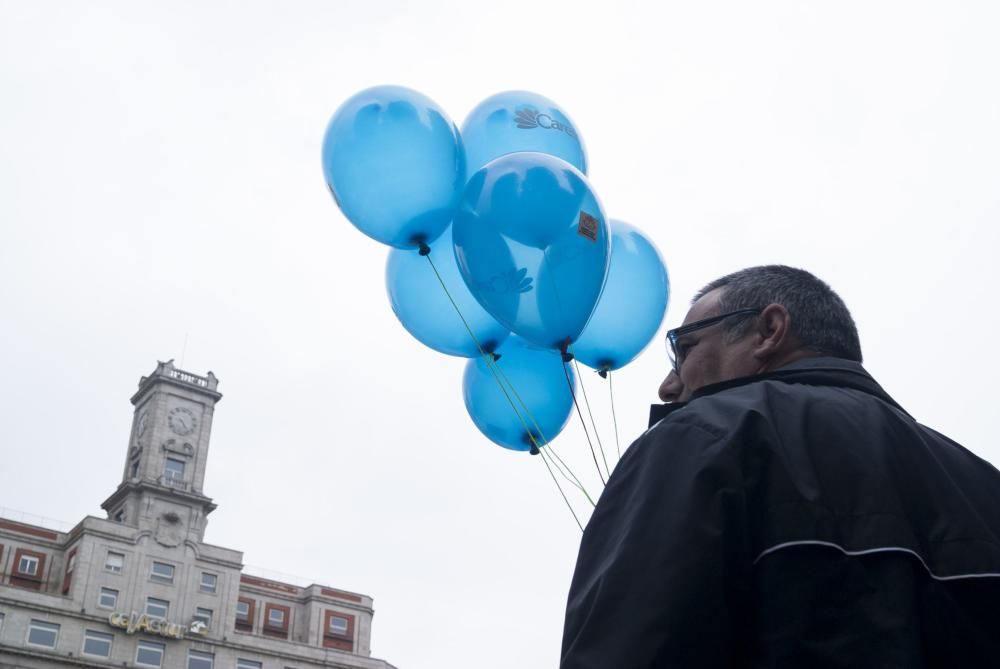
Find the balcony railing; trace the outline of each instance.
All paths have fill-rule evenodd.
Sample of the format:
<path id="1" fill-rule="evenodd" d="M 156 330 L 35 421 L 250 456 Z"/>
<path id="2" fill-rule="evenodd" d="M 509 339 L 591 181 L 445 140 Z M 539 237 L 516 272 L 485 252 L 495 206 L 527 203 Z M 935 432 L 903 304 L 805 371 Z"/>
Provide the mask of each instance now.
<path id="1" fill-rule="evenodd" d="M 188 490 L 188 483 L 181 477 L 167 474 L 161 477 L 161 483 L 164 485 L 182 490 Z"/>
<path id="2" fill-rule="evenodd" d="M 72 524 L 66 522 L 28 513 L 10 508 L 0 507 L 0 518 L 2 518 L 23 524 L 36 526 L 59 532 L 67 533 L 73 528 Z"/>
<path id="3" fill-rule="evenodd" d="M 205 388 L 209 388 L 209 383 L 208 379 L 188 372 L 176 369 L 167 369 L 167 375 L 172 378 Z"/>

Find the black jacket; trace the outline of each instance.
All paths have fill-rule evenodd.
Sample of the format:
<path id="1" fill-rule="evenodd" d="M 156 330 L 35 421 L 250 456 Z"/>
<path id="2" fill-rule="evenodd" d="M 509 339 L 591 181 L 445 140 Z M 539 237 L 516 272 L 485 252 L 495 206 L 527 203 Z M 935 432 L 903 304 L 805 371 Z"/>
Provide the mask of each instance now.
<path id="1" fill-rule="evenodd" d="M 812 358 L 770 373 L 704 388 L 688 404 L 663 407 L 664 416 L 630 447 L 614 472 L 584 533 L 569 597 L 563 641 L 561 669 L 625 669 L 655 667 L 847 668 L 1000 667 L 1000 472 L 953 441 L 915 422 L 858 364 L 832 358 Z"/>

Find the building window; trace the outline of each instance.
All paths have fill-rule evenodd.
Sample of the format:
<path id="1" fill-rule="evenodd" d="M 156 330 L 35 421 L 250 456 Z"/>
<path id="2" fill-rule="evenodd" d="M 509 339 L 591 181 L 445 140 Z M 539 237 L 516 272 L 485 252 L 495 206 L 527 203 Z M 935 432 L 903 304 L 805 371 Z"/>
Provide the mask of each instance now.
<path id="1" fill-rule="evenodd" d="M 151 597 L 148 597 L 146 601 L 145 613 L 150 616 L 162 619 L 166 619 L 169 611 L 169 603 L 168 601 Z"/>
<path id="2" fill-rule="evenodd" d="M 266 635 L 283 638 L 287 638 L 290 615 L 290 608 L 273 604 L 266 604 L 264 620 L 263 633 Z"/>
<path id="3" fill-rule="evenodd" d="M 125 509 L 126 508 L 122 507 L 115 512 L 112 519 L 115 522 L 123 523 L 125 518 Z"/>
<path id="4" fill-rule="evenodd" d="M 59 625 L 31 619 L 27 640 L 27 644 L 51 649 L 55 648 L 60 627 Z"/>
<path id="5" fill-rule="evenodd" d="M 139 464 L 138 458 L 131 463 L 130 470 L 130 478 L 138 478 Z"/>
<path id="6" fill-rule="evenodd" d="M 355 621 L 355 616 L 328 609 L 325 614 L 324 630 L 322 644 L 325 647 L 353 652 L 353 640 Z"/>
<path id="7" fill-rule="evenodd" d="M 212 609 L 197 607 L 194 614 L 193 619 L 203 621 L 207 628 L 211 628 L 213 613 Z"/>
<path id="8" fill-rule="evenodd" d="M 262 669 L 262 663 L 258 661 L 246 660 L 248 659 L 239 658 L 236 665 L 236 669 Z"/>
<path id="9" fill-rule="evenodd" d="M 25 549 L 16 549 L 11 566 L 10 584 L 21 587 L 40 591 L 42 584 L 42 577 L 45 571 L 46 554 Z"/>
<path id="10" fill-rule="evenodd" d="M 35 556 L 23 555 L 20 558 L 18 565 L 18 574 L 26 576 L 38 576 L 39 559 Z"/>
<path id="11" fill-rule="evenodd" d="M 214 656 L 212 654 L 189 650 L 187 664 L 187 669 L 212 669 Z"/>
<path id="12" fill-rule="evenodd" d="M 150 578 L 153 580 L 163 583 L 173 583 L 175 569 L 173 565 L 161 562 L 153 561 L 152 564 Z"/>
<path id="13" fill-rule="evenodd" d="M 113 635 L 88 629 L 85 633 L 84 642 L 82 652 L 87 655 L 102 657 L 110 657 L 111 649 L 113 639 Z"/>
<path id="14" fill-rule="evenodd" d="M 237 603 L 236 612 L 236 629 L 246 631 L 252 630 L 254 620 L 255 604 L 254 600 L 240 598 Z"/>
<path id="15" fill-rule="evenodd" d="M 112 610 L 117 606 L 118 591 L 110 588 L 102 587 L 100 591 L 98 602 L 98 607 Z"/>
<path id="16" fill-rule="evenodd" d="M 107 555 L 104 568 L 107 571 L 114 573 L 122 573 L 125 558 L 124 554 L 109 551 Z"/>
<path id="17" fill-rule="evenodd" d="M 285 624 L 285 613 L 283 610 L 275 608 L 269 608 L 268 612 L 267 623 L 269 626 L 279 628 L 284 628 Z"/>
<path id="18" fill-rule="evenodd" d="M 4 613 L 0 612 L 0 632 L 2 632 L 5 615 Z"/>
<path id="19" fill-rule="evenodd" d="M 327 632 L 332 635 L 345 636 L 348 634 L 349 622 L 347 618 L 335 615 L 331 615 L 328 620 Z"/>
<path id="20" fill-rule="evenodd" d="M 164 644 L 143 640 L 138 640 L 137 647 L 135 664 L 148 667 L 160 667 L 162 663 L 164 652 Z"/>
<path id="21" fill-rule="evenodd" d="M 215 593 L 217 589 L 218 575 L 206 572 L 201 572 L 200 591 L 208 593 Z"/>
<path id="22" fill-rule="evenodd" d="M 165 479 L 168 485 L 183 482 L 186 462 L 173 458 L 166 458 L 164 472 Z"/>

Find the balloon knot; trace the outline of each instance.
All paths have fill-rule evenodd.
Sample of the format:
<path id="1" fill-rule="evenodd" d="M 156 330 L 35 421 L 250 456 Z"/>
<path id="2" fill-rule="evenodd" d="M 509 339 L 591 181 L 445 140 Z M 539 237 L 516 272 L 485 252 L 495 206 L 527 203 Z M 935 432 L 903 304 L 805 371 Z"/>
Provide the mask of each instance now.
<path id="1" fill-rule="evenodd" d="M 532 444 L 529 451 L 531 455 L 538 455 L 540 452 L 539 448 L 534 444 Z"/>
<path id="2" fill-rule="evenodd" d="M 563 363 L 568 363 L 574 360 L 573 354 L 568 351 L 568 347 L 571 341 L 568 336 L 564 341 L 559 344 L 559 350 L 561 354 Z"/>
<path id="3" fill-rule="evenodd" d="M 429 246 L 423 241 L 419 241 L 419 255 L 424 256 L 428 256 L 431 250 Z"/>
<path id="4" fill-rule="evenodd" d="M 494 352 L 490 352 L 489 355 L 491 358 L 493 362 L 497 362 L 502 357 L 501 354 L 496 353 Z"/>
<path id="5" fill-rule="evenodd" d="M 608 370 L 606 369 L 601 369 L 597 371 L 598 375 L 603 379 L 607 379 L 608 375 Z"/>

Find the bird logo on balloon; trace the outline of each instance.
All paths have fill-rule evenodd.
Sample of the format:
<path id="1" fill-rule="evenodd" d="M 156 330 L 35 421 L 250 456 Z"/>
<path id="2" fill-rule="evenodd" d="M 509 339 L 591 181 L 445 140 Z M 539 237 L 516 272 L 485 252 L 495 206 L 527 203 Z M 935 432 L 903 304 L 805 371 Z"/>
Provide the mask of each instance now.
<path id="1" fill-rule="evenodd" d="M 500 293 L 525 293 L 530 292 L 533 288 L 533 278 L 526 276 L 528 268 L 522 268 L 518 270 L 512 270 L 500 273 L 488 279 L 479 281 L 473 281 L 473 284 L 477 290 L 481 292 Z"/>

